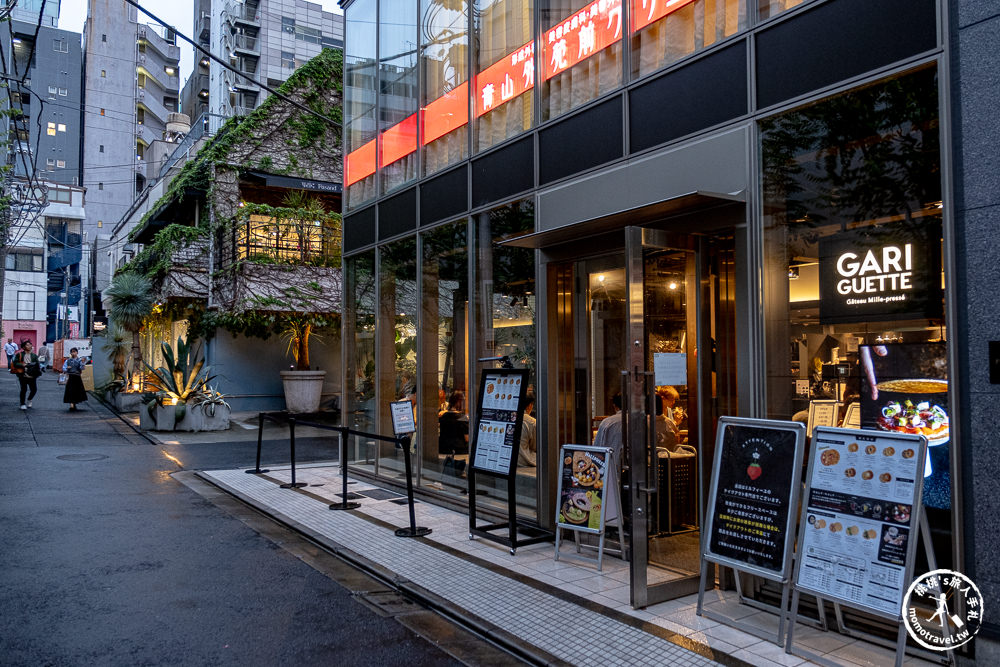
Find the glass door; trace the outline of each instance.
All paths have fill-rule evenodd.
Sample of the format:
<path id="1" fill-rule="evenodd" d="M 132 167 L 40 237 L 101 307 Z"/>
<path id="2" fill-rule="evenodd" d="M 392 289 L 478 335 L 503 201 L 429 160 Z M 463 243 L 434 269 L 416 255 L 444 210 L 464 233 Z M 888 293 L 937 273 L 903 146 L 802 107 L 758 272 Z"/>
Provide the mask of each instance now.
<path id="1" fill-rule="evenodd" d="M 630 227 L 626 231 L 627 331 L 627 389 L 624 409 L 625 417 L 626 503 L 630 511 L 631 582 L 632 605 L 638 608 L 697 592 L 700 565 L 700 529 L 705 466 L 712 461 L 716 418 L 721 414 L 736 414 L 734 349 L 728 344 L 735 332 L 732 314 L 732 239 Z"/>

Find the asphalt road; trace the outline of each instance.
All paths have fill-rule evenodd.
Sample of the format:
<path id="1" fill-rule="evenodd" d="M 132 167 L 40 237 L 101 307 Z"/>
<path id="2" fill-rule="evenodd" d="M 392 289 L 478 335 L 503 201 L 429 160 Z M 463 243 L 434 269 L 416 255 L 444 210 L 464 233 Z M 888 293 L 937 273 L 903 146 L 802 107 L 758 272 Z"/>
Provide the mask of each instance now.
<path id="1" fill-rule="evenodd" d="M 172 474 L 186 468 L 246 465 L 247 447 L 231 443 L 166 448 L 152 445 L 92 400 L 81 412 L 67 413 L 53 374 L 39 380 L 40 390 L 30 411 L 18 410 L 15 378 L 3 371 L 0 375 L 0 563 L 0 663 L 7 665 L 446 665 L 461 664 L 409 628 L 420 624 L 378 614 L 335 580 L 337 576 L 362 588 L 378 585 L 352 576 L 323 554 L 317 554 L 277 528 L 263 529 L 196 492 Z M 325 447 L 303 443 L 302 458 L 331 458 Z M 316 568 L 315 562 L 327 562 L 329 573 Z"/>

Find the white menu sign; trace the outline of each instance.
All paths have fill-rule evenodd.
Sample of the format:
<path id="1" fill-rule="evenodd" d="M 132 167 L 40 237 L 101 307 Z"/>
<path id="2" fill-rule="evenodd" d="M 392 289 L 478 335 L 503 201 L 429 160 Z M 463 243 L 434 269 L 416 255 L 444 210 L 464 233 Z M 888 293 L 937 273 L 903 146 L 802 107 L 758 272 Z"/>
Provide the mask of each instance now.
<path id="1" fill-rule="evenodd" d="M 499 370 L 486 373 L 483 379 L 482 398 L 479 413 L 480 420 L 473 435 L 475 442 L 473 466 L 478 469 L 507 475 L 510 471 L 519 445 L 517 440 L 518 430 L 519 407 L 525 387 L 525 380 L 521 372 L 513 373 Z"/>
<path id="2" fill-rule="evenodd" d="M 837 600 L 892 618 L 898 618 L 913 561 L 922 479 L 921 469 L 927 441 L 921 436 L 875 431 L 817 427 L 812 440 L 810 463 L 798 552 L 801 556 L 796 569 L 796 587 L 824 598 Z"/>
<path id="3" fill-rule="evenodd" d="M 408 400 L 390 402 L 390 413 L 392 418 L 393 428 L 395 435 L 400 435 L 415 433 L 415 424 L 413 404 Z"/>
<path id="4" fill-rule="evenodd" d="M 678 385 L 683 386 L 687 384 L 687 353 L 653 353 L 654 379 L 656 385 Z"/>

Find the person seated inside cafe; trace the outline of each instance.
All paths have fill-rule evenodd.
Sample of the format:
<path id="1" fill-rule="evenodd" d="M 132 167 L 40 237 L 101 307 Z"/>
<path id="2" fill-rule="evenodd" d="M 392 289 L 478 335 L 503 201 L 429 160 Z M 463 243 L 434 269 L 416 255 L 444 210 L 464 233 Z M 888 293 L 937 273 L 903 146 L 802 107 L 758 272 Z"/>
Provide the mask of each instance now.
<path id="1" fill-rule="evenodd" d="M 536 420 L 533 416 L 533 410 L 535 402 L 534 394 L 529 392 L 526 398 L 517 465 L 525 467 L 536 467 L 537 453 L 537 424 Z"/>
<path id="2" fill-rule="evenodd" d="M 439 416 L 439 454 L 444 455 L 445 459 L 442 472 L 450 472 L 456 476 L 463 476 L 469 451 L 469 418 L 465 411 L 465 394 L 461 391 L 456 391 L 451 394 L 448 401 L 447 410 Z"/>
<path id="3" fill-rule="evenodd" d="M 679 393 L 673 386 L 665 385 L 656 387 L 656 392 L 661 403 L 657 417 L 658 425 L 658 432 L 665 431 L 662 439 L 666 444 L 659 445 L 661 438 L 658 434 L 658 445 L 672 450 L 683 441 L 675 417 L 675 409 L 676 403 L 679 398 Z"/>

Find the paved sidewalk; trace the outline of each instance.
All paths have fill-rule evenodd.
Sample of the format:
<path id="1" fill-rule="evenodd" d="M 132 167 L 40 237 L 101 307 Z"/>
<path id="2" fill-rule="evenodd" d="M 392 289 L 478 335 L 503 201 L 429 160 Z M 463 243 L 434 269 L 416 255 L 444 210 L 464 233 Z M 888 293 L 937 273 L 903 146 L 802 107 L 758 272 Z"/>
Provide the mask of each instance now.
<path id="1" fill-rule="evenodd" d="M 413 539 L 395 537 L 392 529 L 409 525 L 404 497 L 363 480 L 353 480 L 349 492 L 359 495 L 360 509 L 344 512 L 328 511 L 327 504 L 341 500 L 339 468 L 328 463 L 297 466 L 297 480 L 310 486 L 295 490 L 278 488 L 291 479 L 288 468 L 273 468 L 265 475 L 249 475 L 243 469 L 200 472 L 202 477 L 340 553 L 386 574 L 399 585 L 437 603 L 444 611 L 473 623 L 510 645 L 522 647 L 538 661 L 575 664 L 642 665 L 789 665 L 810 664 L 760 637 L 777 630 L 777 616 L 739 603 L 732 592 L 713 591 L 708 597 L 714 611 L 761 629 L 753 635 L 695 614 L 696 595 L 634 611 L 629 605 L 628 564 L 606 555 L 602 574 L 593 565 L 554 560 L 552 543 L 519 548 L 514 556 L 503 546 L 484 540 L 469 541 L 467 515 L 423 502 L 416 504 L 417 524 L 433 528 L 430 537 Z M 892 665 L 892 651 L 831 632 L 822 632 L 800 624 L 796 630 L 796 643 L 846 667 Z M 906 665 L 932 665 L 908 656 Z"/>

